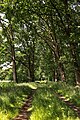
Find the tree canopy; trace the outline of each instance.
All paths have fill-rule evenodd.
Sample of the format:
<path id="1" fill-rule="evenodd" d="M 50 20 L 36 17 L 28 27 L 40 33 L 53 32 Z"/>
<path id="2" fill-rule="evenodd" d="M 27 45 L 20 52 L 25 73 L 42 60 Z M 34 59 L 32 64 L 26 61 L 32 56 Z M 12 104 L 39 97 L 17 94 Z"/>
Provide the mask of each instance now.
<path id="1" fill-rule="evenodd" d="M 46 80 L 60 81 L 58 80 L 64 81 L 75 84 L 79 84 L 80 82 L 80 2 L 77 0 L 70 0 L 72 1 L 66 0 L 14 0 L 3 0 L 1 1 L 0 2 L 0 57 L 0 78 L 1 80 L 6 79 L 13 80 L 17 82 L 31 81 L 48 79 Z"/>

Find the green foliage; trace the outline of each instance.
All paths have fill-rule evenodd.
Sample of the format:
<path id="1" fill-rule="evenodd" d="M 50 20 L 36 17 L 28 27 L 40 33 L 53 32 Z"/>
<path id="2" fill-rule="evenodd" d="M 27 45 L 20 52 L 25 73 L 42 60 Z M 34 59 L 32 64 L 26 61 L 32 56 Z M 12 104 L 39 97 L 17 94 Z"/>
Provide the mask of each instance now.
<path id="1" fill-rule="evenodd" d="M 27 87 L 30 85 L 24 84 L 18 84 L 18 85 L 14 83 L 2 83 L 1 81 L 0 86 L 0 120 L 6 119 L 4 120 L 9 120 L 13 118 L 18 114 L 19 110 L 21 107 L 23 103 L 23 99 L 24 101 L 30 93 L 31 91 L 31 87 Z"/>
<path id="2" fill-rule="evenodd" d="M 0 23 L 1 27 L 0 34 L 1 41 L 0 42 L 0 57 L 1 55 L 0 63 L 1 65 L 7 61 L 11 63 L 12 62 L 11 51 L 11 46 L 13 46 L 14 44 L 15 60 L 18 79 L 20 76 L 21 80 L 19 79 L 20 82 L 29 81 L 33 78 L 34 80 L 34 76 L 37 80 L 43 76 L 47 79 L 52 80 L 52 79 L 56 80 L 56 78 L 62 79 L 61 77 L 62 73 L 65 73 L 65 80 L 71 84 L 71 83 L 75 84 L 73 83 L 79 82 L 80 75 L 76 72 L 78 71 L 80 73 L 80 43 L 80 33 L 79 35 L 80 27 L 79 7 L 80 7 L 79 2 L 77 2 L 77 0 L 70 1 L 48 0 L 44 1 L 38 0 L 31 1 L 33 0 L 26 1 L 26 0 L 19 1 L 15 0 L 14 1 L 8 0 L 2 0 L 4 1 L 0 1 L 1 5 L 1 10 L 0 8 L 1 16 Z M 11 79 L 12 77 L 12 72 L 10 71 L 5 71 L 1 73 L 1 79 L 5 78 L 6 79 Z M 62 67 L 64 68 L 60 70 L 61 66 Z M 10 27 L 11 25 L 12 29 Z M 14 40 L 11 39 L 13 38 Z"/>
<path id="3" fill-rule="evenodd" d="M 12 80 L 12 76 L 17 73 L 18 74 L 14 76 L 17 77 L 20 83 L 21 82 L 25 82 L 39 80 L 55 80 L 53 81 L 61 80 L 65 75 L 65 82 L 69 84 L 68 86 L 64 83 L 56 83 L 52 86 L 51 84 L 47 87 L 53 87 L 53 90 L 58 92 L 62 94 L 68 99 L 69 99 L 74 102 L 78 105 L 80 105 L 79 96 L 80 98 L 80 92 L 79 88 L 74 88 L 70 86 L 69 85 L 75 85 L 76 83 L 80 83 L 80 31 L 80 9 L 79 11 L 80 6 L 80 2 L 76 0 L 70 0 L 72 1 L 66 0 L 41 0 L 1 0 L 0 3 L 0 59 L 0 79 L 3 80 L 7 80 L 5 79 Z M 36 98 L 37 98 L 40 104 L 40 105 L 38 104 L 36 99 L 35 98 L 33 104 L 37 105 L 38 106 L 39 105 L 39 109 L 37 106 L 36 111 L 34 110 L 30 119 L 35 119 L 32 116 L 40 115 L 36 119 L 49 119 L 62 119 L 73 119 L 68 117 L 68 107 L 67 109 L 65 105 L 66 110 L 64 111 L 63 112 L 61 108 L 65 109 L 64 108 L 64 107 L 55 96 L 48 101 L 48 98 L 51 95 L 50 90 L 46 88 L 46 83 L 45 86 L 38 90 L 39 94 L 35 93 L 37 94 Z M 26 94 L 25 90 L 26 91 L 25 87 L 18 86 L 9 84 L 2 84 L 0 88 L 1 90 L 1 95 L 0 99 L 1 111 L 0 116 L 1 114 L 1 117 L 4 112 L 5 114 L 4 118 L 9 110 L 12 115 L 11 111 L 13 111 L 13 115 L 16 110 L 14 111 L 15 106 L 19 106 L 23 103 L 19 101 L 23 100 L 22 99 L 21 95 Z M 4 66 L 2 65 L 8 62 L 10 66 L 11 65 L 8 69 L 8 65 Z M 55 114 L 57 113 L 55 112 L 60 113 L 61 116 Z M 45 114 L 45 108 L 47 108 L 47 112 Z M 70 110 L 69 114 L 73 114 L 71 110 Z M 44 83 L 41 83 L 40 86 L 44 85 Z M 7 111 L 2 110 L 6 108 Z M 52 109 L 56 109 L 53 112 Z M 49 107 L 49 103 L 50 105 L 52 107 Z M 58 105 L 60 107 L 57 109 Z M 38 114 L 40 112 L 41 114 L 42 115 Z M 14 70 L 11 68 L 15 68 Z M 55 103 L 55 105 L 53 104 L 51 103 Z M 14 64 L 11 63 L 16 63 Z M 48 93 L 48 97 L 47 96 Z M 39 110 L 40 107 L 40 111 Z"/>
<path id="4" fill-rule="evenodd" d="M 52 77 L 53 72 L 53 59 L 51 51 L 49 48 L 49 46 L 43 41 L 40 40 L 42 39 L 38 40 L 36 44 L 35 55 L 35 64 L 36 62 L 35 67 L 35 78 L 38 80 L 49 80 L 50 76 L 52 81 L 53 75 Z"/>

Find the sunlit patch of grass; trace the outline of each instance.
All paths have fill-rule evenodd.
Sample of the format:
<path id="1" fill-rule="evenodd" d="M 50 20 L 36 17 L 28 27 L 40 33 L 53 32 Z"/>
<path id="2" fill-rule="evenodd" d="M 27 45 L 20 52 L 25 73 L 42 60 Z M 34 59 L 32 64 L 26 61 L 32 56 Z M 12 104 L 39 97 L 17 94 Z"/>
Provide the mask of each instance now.
<path id="1" fill-rule="evenodd" d="M 67 85 L 66 83 L 58 82 L 60 83 L 54 82 L 41 82 L 39 83 L 33 82 L 31 83 L 23 83 L 19 84 L 11 83 L 0 83 L 0 116 L 0 120 L 9 120 L 13 118 L 18 114 L 19 110 L 21 107 L 23 103 L 23 102 L 27 97 L 30 93 L 32 89 L 37 89 L 35 94 L 34 95 L 34 99 L 32 105 L 32 107 L 28 110 L 31 111 L 32 111 L 32 113 L 30 117 L 30 120 L 79 120 L 79 118 L 77 118 L 75 113 L 68 107 L 56 97 L 54 93 L 58 92 L 59 93 L 65 96 L 65 98 L 77 104 L 78 105 L 80 105 L 80 88 L 75 87 Z"/>
<path id="2" fill-rule="evenodd" d="M 61 94 L 68 100 L 69 100 L 75 104 L 75 105 L 80 106 L 80 87 L 70 86 L 71 85 L 64 83 L 66 82 L 60 82 L 52 84 L 52 89 L 56 92 Z"/>
<path id="3" fill-rule="evenodd" d="M 9 120 L 8 117 L 8 115 L 6 113 L 2 112 L 0 112 L 0 120 Z"/>
<path id="4" fill-rule="evenodd" d="M 37 89 L 37 84 L 34 82 L 30 82 L 32 83 L 27 83 L 28 86 L 33 89 Z"/>
<path id="5" fill-rule="evenodd" d="M 32 89 L 37 89 L 37 83 L 35 82 L 31 82 L 27 83 L 21 83 L 16 85 L 19 86 L 23 86 L 21 85 L 26 86 L 27 86 Z"/>
<path id="6" fill-rule="evenodd" d="M 19 110 L 23 104 L 23 100 L 25 100 L 27 98 L 31 91 L 31 89 L 28 85 L 22 84 L 18 85 L 20 84 L 17 85 L 16 83 L 0 83 L 0 112 L 1 110 L 0 115 L 0 120 L 9 120 L 13 118 L 18 114 Z"/>
<path id="7" fill-rule="evenodd" d="M 30 120 L 79 120 L 79 118 L 77 118 L 77 116 L 74 111 L 69 108 L 69 107 L 65 105 L 65 103 L 59 100 L 58 97 L 55 96 L 54 92 L 50 91 L 52 90 L 48 88 L 50 86 L 48 85 L 49 86 L 45 85 L 46 86 L 43 85 L 42 87 L 38 88 L 34 96 L 34 98 L 32 106 L 33 108 L 32 113 L 30 117 Z"/>

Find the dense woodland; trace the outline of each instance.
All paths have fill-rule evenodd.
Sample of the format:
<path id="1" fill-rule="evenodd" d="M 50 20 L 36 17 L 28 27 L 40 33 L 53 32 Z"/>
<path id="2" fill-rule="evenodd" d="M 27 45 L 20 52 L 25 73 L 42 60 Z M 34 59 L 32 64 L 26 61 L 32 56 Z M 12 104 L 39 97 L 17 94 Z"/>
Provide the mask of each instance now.
<path id="1" fill-rule="evenodd" d="M 25 120 L 32 120 L 80 120 L 80 62 L 80 0 L 0 0 L 0 120 L 22 120 L 24 119 L 19 117 L 26 117 Z M 21 110 L 23 113 L 20 114 Z M 7 84 L 7 80 L 9 81 Z"/>
<path id="2" fill-rule="evenodd" d="M 33 82 L 37 80 L 64 81 L 68 83 L 75 84 L 79 84 L 80 82 L 80 1 L 78 0 L 46 0 L 1 0 L 0 3 L 0 79 L 3 80 L 12 80 L 18 83 L 19 82 Z"/>

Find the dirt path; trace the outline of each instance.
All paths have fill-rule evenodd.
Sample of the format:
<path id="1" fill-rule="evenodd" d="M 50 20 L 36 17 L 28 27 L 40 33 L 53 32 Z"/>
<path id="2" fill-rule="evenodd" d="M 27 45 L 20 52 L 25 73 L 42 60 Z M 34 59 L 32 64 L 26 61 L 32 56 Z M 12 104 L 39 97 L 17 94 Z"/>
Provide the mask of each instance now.
<path id="1" fill-rule="evenodd" d="M 33 93 L 33 91 L 28 97 L 26 100 L 25 102 L 24 100 L 23 106 L 22 106 L 18 115 L 19 116 L 15 116 L 17 117 L 12 120 L 29 120 L 30 113 L 31 112 L 27 110 L 31 107 L 32 103 Z"/>
<path id="2" fill-rule="evenodd" d="M 62 101 L 69 107 L 74 111 L 75 111 L 78 117 L 80 118 L 80 107 L 77 106 L 73 103 L 69 101 L 71 100 L 68 100 L 62 95 L 58 93 L 56 93 L 57 97 Z"/>
<path id="3" fill-rule="evenodd" d="M 22 106 L 18 115 L 19 116 L 15 116 L 17 117 L 12 120 L 29 120 L 30 114 L 31 113 L 27 110 L 32 106 L 32 100 L 34 92 L 33 90 L 32 92 L 28 97 L 26 101 L 24 101 L 23 106 Z M 76 112 L 78 117 L 80 118 L 80 107 L 78 107 L 73 103 L 68 100 L 62 95 L 58 93 L 55 93 L 55 95 L 69 107 L 74 111 Z"/>

